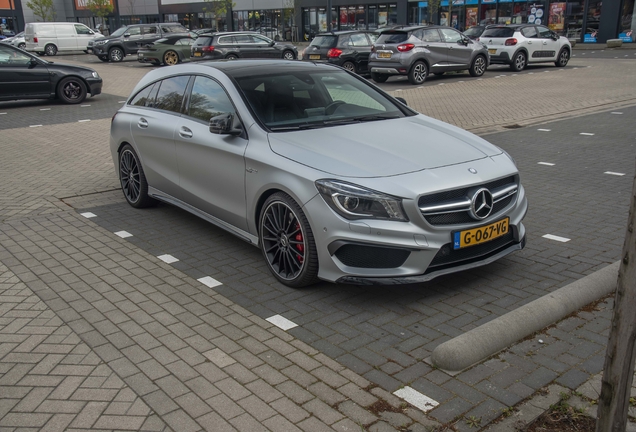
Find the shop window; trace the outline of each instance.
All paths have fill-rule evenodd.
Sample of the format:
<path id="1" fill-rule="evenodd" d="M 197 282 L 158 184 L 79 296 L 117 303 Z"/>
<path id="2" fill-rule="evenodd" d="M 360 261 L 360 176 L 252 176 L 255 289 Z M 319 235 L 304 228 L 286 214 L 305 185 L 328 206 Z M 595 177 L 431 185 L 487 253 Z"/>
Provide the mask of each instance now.
<path id="1" fill-rule="evenodd" d="M 496 13 L 497 5 L 494 0 L 482 0 L 481 13 L 480 20 L 480 24 L 483 25 L 496 24 Z"/>
<path id="2" fill-rule="evenodd" d="M 397 25 L 397 4 L 389 4 L 388 17 L 388 25 Z"/>
<path id="3" fill-rule="evenodd" d="M 356 25 L 358 29 L 366 29 L 366 18 L 365 20 L 366 15 L 365 6 L 358 6 L 356 10 L 355 18 L 356 22 Z"/>
<path id="4" fill-rule="evenodd" d="M 636 41 L 636 37 L 633 33 L 633 31 L 636 26 L 636 14 L 633 13 L 636 12 L 635 0 L 624 0 L 620 22 L 619 33 L 618 37 L 624 41 L 622 42 L 632 42 Z"/>
<path id="5" fill-rule="evenodd" d="M 372 5 L 368 6 L 368 29 L 369 29 L 373 30 L 378 28 L 378 9 L 376 5 Z"/>
<path id="6" fill-rule="evenodd" d="M 388 6 L 386 5 L 378 5 L 378 23 L 377 21 L 378 28 L 386 27 L 388 24 Z"/>

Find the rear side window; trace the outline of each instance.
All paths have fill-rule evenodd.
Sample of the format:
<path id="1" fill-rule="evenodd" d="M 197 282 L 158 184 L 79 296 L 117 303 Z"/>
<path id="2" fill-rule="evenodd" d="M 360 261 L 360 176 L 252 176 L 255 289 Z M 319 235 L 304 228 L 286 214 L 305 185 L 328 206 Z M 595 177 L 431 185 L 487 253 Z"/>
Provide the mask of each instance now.
<path id="1" fill-rule="evenodd" d="M 212 37 L 199 36 L 196 40 L 194 40 L 193 46 L 197 47 L 198 46 L 207 46 L 211 45 L 212 39 Z"/>
<path id="2" fill-rule="evenodd" d="M 154 102 L 154 96 L 156 96 L 156 92 L 153 92 L 154 87 L 155 87 L 159 84 L 154 83 L 139 91 L 135 97 L 131 100 L 130 105 L 145 107 L 149 107 L 153 106 Z M 153 97 L 151 102 L 151 93 Z"/>
<path id="3" fill-rule="evenodd" d="M 521 30 L 522 35 L 527 38 L 536 38 L 537 36 L 537 32 L 535 28 L 533 27 L 526 27 Z"/>
<path id="4" fill-rule="evenodd" d="M 355 46 L 369 46 L 369 43 L 367 38 L 365 34 L 352 34 L 350 37 L 350 45 Z"/>
<path id="5" fill-rule="evenodd" d="M 417 37 L 424 42 L 441 42 L 440 34 L 439 33 L 437 29 L 421 29 L 423 30 L 418 30 L 415 34 L 416 38 Z"/>
<path id="6" fill-rule="evenodd" d="M 186 27 L 179 25 L 173 25 L 169 26 L 163 25 L 165 26 L 161 26 L 161 28 L 162 32 L 167 33 L 181 33 L 188 32 L 188 30 Z"/>
<path id="7" fill-rule="evenodd" d="M 180 113 L 185 92 L 189 80 L 189 76 L 179 76 L 165 79 L 161 82 L 161 86 L 158 91 L 154 108 Z"/>
<path id="8" fill-rule="evenodd" d="M 403 42 L 407 40 L 409 36 L 409 34 L 405 32 L 387 32 L 382 34 L 377 38 L 376 44 L 392 44 L 399 43 Z"/>
<path id="9" fill-rule="evenodd" d="M 310 45 L 313 46 L 317 46 L 323 48 L 331 48 L 336 46 L 337 40 L 337 36 L 316 36 L 312 41 Z"/>
<path id="10" fill-rule="evenodd" d="M 498 27 L 496 28 L 492 28 L 486 29 L 482 35 L 482 38 L 488 38 L 486 37 L 497 38 L 505 38 L 512 37 L 514 33 L 514 29 L 510 28 L 502 27 Z"/>

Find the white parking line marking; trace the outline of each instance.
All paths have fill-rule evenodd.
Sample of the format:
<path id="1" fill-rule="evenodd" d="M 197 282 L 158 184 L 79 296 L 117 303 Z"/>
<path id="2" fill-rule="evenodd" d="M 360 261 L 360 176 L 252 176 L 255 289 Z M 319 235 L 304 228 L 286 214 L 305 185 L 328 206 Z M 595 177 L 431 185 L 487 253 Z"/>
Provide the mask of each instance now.
<path id="1" fill-rule="evenodd" d="M 118 231 L 120 232 L 115 232 L 114 234 L 122 238 L 125 238 L 133 236 L 133 235 L 126 231 Z"/>
<path id="2" fill-rule="evenodd" d="M 458 83 L 462 83 L 465 81 L 461 80 L 459 81 L 458 82 Z"/>
<path id="3" fill-rule="evenodd" d="M 97 216 L 97 215 L 91 212 L 84 212 L 86 213 L 81 213 L 80 215 L 86 218 L 92 218 Z"/>
<path id="4" fill-rule="evenodd" d="M 222 283 L 209 276 L 208 276 L 197 279 L 197 280 L 210 288 L 212 288 L 216 286 L 222 285 Z"/>
<path id="5" fill-rule="evenodd" d="M 441 85 L 439 86 L 445 85 L 445 83 L 440 83 L 437 85 Z"/>
<path id="6" fill-rule="evenodd" d="M 552 130 L 550 129 L 536 129 L 539 131 L 545 132 L 549 132 Z"/>
<path id="7" fill-rule="evenodd" d="M 158 258 L 164 262 L 168 264 L 174 263 L 179 261 L 180 260 L 173 256 L 168 254 L 164 254 L 157 257 Z"/>
<path id="8" fill-rule="evenodd" d="M 407 386 L 398 390 L 393 393 L 396 396 L 401 398 L 425 412 L 429 411 L 439 405 L 438 402 L 419 392 L 408 386 Z"/>
<path id="9" fill-rule="evenodd" d="M 89 107 L 92 105 L 88 104 L 84 104 L 86 105 L 81 105 L 81 107 Z"/>
<path id="10" fill-rule="evenodd" d="M 608 171 L 603 173 L 605 174 L 617 176 L 624 176 L 625 174 L 626 173 L 621 173 Z"/>
<path id="11" fill-rule="evenodd" d="M 527 74 L 534 74 L 534 72 L 530 72 Z"/>
<path id="12" fill-rule="evenodd" d="M 594 133 L 580 133 L 580 135 L 589 136 L 594 136 Z"/>
<path id="13" fill-rule="evenodd" d="M 398 89 L 394 90 L 396 92 L 400 92 L 404 90 L 402 89 Z"/>
<path id="14" fill-rule="evenodd" d="M 275 315 L 273 316 L 268 318 L 265 320 L 286 331 L 297 326 L 298 325 L 280 315 Z"/>
<path id="15" fill-rule="evenodd" d="M 41 108 L 40 111 L 47 111 L 51 110 L 51 108 Z"/>
<path id="16" fill-rule="evenodd" d="M 124 103 L 127 101 L 118 101 L 118 103 Z"/>
<path id="17" fill-rule="evenodd" d="M 88 122 L 92 120 L 89 119 L 81 119 L 83 120 L 78 120 L 78 122 Z"/>
<path id="18" fill-rule="evenodd" d="M 562 237 L 549 234 L 547 234 L 541 237 L 548 239 L 560 242 L 567 242 L 571 239 Z"/>
<path id="19" fill-rule="evenodd" d="M 415 87 L 418 89 L 424 88 L 424 86 L 417 86 L 419 87 Z"/>
<path id="20" fill-rule="evenodd" d="M 551 72 L 547 70 L 545 71 L 544 72 L 544 73 L 548 73 Z"/>
<path id="21" fill-rule="evenodd" d="M 553 166 L 555 165 L 554 163 L 542 162 L 538 162 L 538 164 L 543 165 L 549 166 Z"/>
<path id="22" fill-rule="evenodd" d="M 37 125 L 32 125 L 28 126 L 31 128 L 40 127 L 43 125 L 41 124 L 39 124 Z"/>
<path id="23" fill-rule="evenodd" d="M 622 112 L 611 112 L 611 114 L 616 115 L 621 115 L 624 113 Z"/>

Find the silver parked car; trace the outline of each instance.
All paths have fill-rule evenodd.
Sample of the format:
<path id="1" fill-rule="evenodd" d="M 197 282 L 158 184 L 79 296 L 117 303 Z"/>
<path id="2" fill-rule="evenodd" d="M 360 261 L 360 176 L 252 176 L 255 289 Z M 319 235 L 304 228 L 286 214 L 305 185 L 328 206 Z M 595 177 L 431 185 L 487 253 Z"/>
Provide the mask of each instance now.
<path id="1" fill-rule="evenodd" d="M 369 61 L 369 67 L 372 79 L 380 83 L 385 82 L 391 75 L 406 75 L 411 84 L 418 85 L 424 82 L 429 74 L 441 75 L 446 72 L 468 70 L 471 76 L 476 77 L 482 76 L 489 65 L 488 51 L 484 45 L 464 35 L 454 28 L 430 25 L 426 26 L 401 27 L 383 30 L 373 46 Z"/>
<path id="2" fill-rule="evenodd" d="M 524 69 L 528 64 L 546 62 L 554 62 L 557 67 L 563 67 L 567 65 L 571 55 L 572 48 L 568 39 L 560 36 L 545 26 L 529 24 L 521 25 L 496 25 L 488 26 L 480 37 L 480 41 L 487 45 L 492 64 L 508 64 L 513 71 L 519 72 Z"/>
<path id="3" fill-rule="evenodd" d="M 146 207 L 156 199 L 178 206 L 261 248 L 266 263 L 278 281 L 293 287 L 306 286 L 320 279 L 334 282 L 364 284 L 412 283 L 430 280 L 436 276 L 487 264 L 525 246 L 525 229 L 522 223 L 528 204 L 514 161 L 501 149 L 461 129 L 421 115 L 354 74 L 331 65 L 279 60 L 218 61 L 179 65 L 149 72 L 136 86 L 126 104 L 113 116 L 110 147 L 126 201 L 134 207 Z"/>

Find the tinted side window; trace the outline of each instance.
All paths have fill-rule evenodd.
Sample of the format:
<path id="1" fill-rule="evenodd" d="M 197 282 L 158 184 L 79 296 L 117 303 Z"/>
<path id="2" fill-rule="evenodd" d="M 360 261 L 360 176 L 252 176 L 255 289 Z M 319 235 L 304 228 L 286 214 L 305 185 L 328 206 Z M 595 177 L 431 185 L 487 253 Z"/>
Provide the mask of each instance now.
<path id="1" fill-rule="evenodd" d="M 197 76 L 194 83 L 189 103 L 188 114 L 190 116 L 203 121 L 207 123 L 213 117 L 223 113 L 235 113 L 234 108 L 229 98 L 219 83 L 207 77 Z"/>
<path id="2" fill-rule="evenodd" d="M 167 33 L 187 33 L 188 29 L 185 27 L 181 25 L 162 25 L 161 28 L 162 32 Z"/>
<path id="3" fill-rule="evenodd" d="M 178 76 L 176 77 L 168 78 L 162 81 L 156 99 L 155 108 L 180 113 L 185 92 L 189 80 L 189 76 Z"/>
<path id="4" fill-rule="evenodd" d="M 152 104 L 149 104 L 151 93 L 156 96 L 156 92 L 152 92 L 154 88 L 157 84 L 153 83 L 140 91 L 134 97 L 129 104 L 136 106 L 152 106 Z M 154 102 L 154 97 L 153 100 Z"/>
<path id="5" fill-rule="evenodd" d="M 236 35 L 235 37 L 234 35 L 235 43 L 240 44 L 250 44 L 254 43 L 252 37 L 249 35 Z"/>
<path id="6" fill-rule="evenodd" d="M 193 45 L 196 46 L 206 46 L 210 45 L 212 41 L 212 37 L 201 37 L 201 36 L 194 40 Z"/>
<path id="7" fill-rule="evenodd" d="M 529 38 L 536 38 L 537 36 L 537 32 L 535 28 L 533 27 L 526 27 L 522 29 L 521 28 L 521 32 L 524 37 Z"/>
<path id="8" fill-rule="evenodd" d="M 349 45 L 350 45 L 350 37 L 347 35 L 341 35 L 338 39 L 337 47 L 345 47 Z"/>

